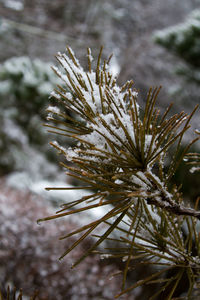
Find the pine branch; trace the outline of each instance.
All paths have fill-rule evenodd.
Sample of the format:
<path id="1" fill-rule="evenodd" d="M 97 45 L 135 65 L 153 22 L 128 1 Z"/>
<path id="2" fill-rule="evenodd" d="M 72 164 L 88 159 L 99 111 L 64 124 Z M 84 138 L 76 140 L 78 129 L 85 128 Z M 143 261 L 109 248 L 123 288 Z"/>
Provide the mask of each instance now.
<path id="1" fill-rule="evenodd" d="M 190 115 L 183 112 L 178 113 L 167 118 L 171 105 L 167 108 L 163 114 L 155 107 L 160 88 L 150 89 L 143 110 L 138 103 L 138 93 L 131 82 L 127 82 L 121 87 L 117 86 L 116 79 L 109 70 L 109 59 L 101 64 L 102 48 L 97 61 L 96 68 L 93 72 L 91 50 L 87 51 L 88 65 L 88 71 L 84 71 L 71 49 L 67 47 L 67 54 L 58 54 L 57 58 L 64 70 L 63 74 L 57 67 L 53 68 L 65 87 L 58 86 L 52 95 L 59 105 L 55 108 L 50 107 L 46 110 L 51 113 L 47 126 L 55 132 L 72 138 L 76 143 L 74 147 L 67 149 L 55 141 L 50 143 L 67 161 L 61 165 L 67 170 L 67 175 L 79 180 L 92 192 L 89 196 L 64 204 L 56 214 L 39 220 L 38 222 L 56 219 L 65 216 L 79 213 L 99 207 L 106 208 L 102 217 L 73 231 L 59 239 L 64 239 L 81 232 L 82 234 L 65 252 L 61 257 L 65 256 L 87 237 L 92 234 L 98 239 L 74 264 L 75 267 L 86 257 L 97 250 L 99 245 L 109 241 L 117 242 L 121 246 L 106 247 L 104 255 L 127 258 L 123 273 L 123 282 L 121 295 L 143 284 L 159 282 L 164 284 L 152 299 L 161 294 L 164 290 L 169 288 L 168 299 L 172 299 L 174 293 L 185 274 L 189 281 L 189 287 L 188 296 L 192 293 L 200 272 L 200 240 L 197 227 L 200 217 L 200 211 L 184 206 L 184 199 L 179 187 L 171 186 L 170 180 L 183 159 L 193 159 L 196 164 L 199 156 L 195 154 L 188 154 L 189 149 L 199 138 L 193 139 L 181 152 L 181 146 L 184 135 L 190 127 L 190 121 L 197 109 L 197 106 Z M 135 259 L 139 259 L 141 264 L 146 264 L 159 267 L 159 271 L 155 269 L 151 275 L 127 288 L 125 287 L 126 279 Z M 98 236 L 94 230 L 102 224 L 107 227 L 104 233 Z M 166 274 L 170 269 L 174 272 L 174 283 Z M 169 149 L 175 148 L 173 157 L 169 157 Z M 183 237 L 185 228 L 188 232 L 187 238 Z M 70 112 L 70 117 L 66 113 L 66 107 Z M 56 186 L 48 189 L 58 189 Z M 60 189 L 69 189 L 62 186 Z"/>

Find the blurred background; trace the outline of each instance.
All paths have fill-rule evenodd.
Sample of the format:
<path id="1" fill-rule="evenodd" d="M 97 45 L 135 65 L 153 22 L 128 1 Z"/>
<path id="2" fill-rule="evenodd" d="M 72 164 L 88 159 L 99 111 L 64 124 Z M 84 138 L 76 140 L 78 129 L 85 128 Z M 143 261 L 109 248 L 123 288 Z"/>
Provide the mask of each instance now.
<path id="1" fill-rule="evenodd" d="M 34 290 L 39 290 L 41 299 L 101 299 L 111 299 L 118 290 L 120 278 L 116 277 L 109 282 L 109 276 L 120 267 L 114 262 L 108 263 L 91 257 L 80 265 L 79 270 L 71 271 L 70 264 L 84 249 L 91 241 L 89 240 L 61 263 L 57 260 L 67 243 L 58 241 L 58 232 L 68 232 L 81 221 L 77 218 L 40 226 L 36 225 L 36 219 L 52 214 L 61 203 L 80 197 L 80 193 L 47 192 L 43 189 L 47 186 L 59 186 L 77 184 L 66 177 L 63 170 L 59 168 L 57 155 L 48 143 L 57 138 L 47 133 L 42 125 L 45 121 L 46 109 L 49 103 L 49 95 L 59 81 L 50 67 L 56 64 L 55 56 L 58 51 L 64 52 L 66 46 L 71 46 L 82 65 L 86 65 L 86 48 L 91 47 L 94 58 L 98 57 L 99 47 L 104 46 L 103 57 L 107 57 L 113 52 L 112 71 L 119 75 L 119 85 L 132 78 L 140 93 L 139 102 L 143 106 L 149 87 L 162 86 L 158 104 L 162 111 L 169 103 L 174 102 L 173 112 L 185 111 L 190 113 L 199 102 L 200 88 L 200 0 L 184 0 L 176 2 L 172 0 L 159 1 L 135 0 L 59 0 L 55 1 L 47 0 L 0 0 L 0 177 L 0 285 L 3 290 L 8 284 L 22 288 L 27 296 Z M 187 167 L 183 165 L 174 180 L 182 185 L 187 199 L 194 201 L 200 193 L 199 176 L 190 174 L 186 177 Z M 148 288 L 146 291 L 138 290 L 131 294 L 132 299 L 148 299 Z M 200 129 L 199 110 L 192 120 L 193 129 Z M 143 270 L 136 274 L 129 281 L 139 279 Z M 92 220 L 96 217 L 95 212 L 84 216 Z M 186 137 L 185 141 L 190 140 L 193 136 L 192 130 Z M 70 145 L 70 141 L 64 140 L 65 146 Z M 197 146 L 194 151 L 200 151 Z M 121 299 L 131 299 L 125 296 Z"/>

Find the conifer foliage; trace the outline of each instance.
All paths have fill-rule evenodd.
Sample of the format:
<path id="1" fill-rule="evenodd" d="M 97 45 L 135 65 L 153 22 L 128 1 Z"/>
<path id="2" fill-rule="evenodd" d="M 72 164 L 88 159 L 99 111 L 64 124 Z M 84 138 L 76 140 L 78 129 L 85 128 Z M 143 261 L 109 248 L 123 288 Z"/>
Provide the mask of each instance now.
<path id="1" fill-rule="evenodd" d="M 102 49 L 100 51 L 95 70 L 92 69 L 93 59 L 89 48 L 87 53 L 88 63 L 88 71 L 84 70 L 71 49 L 67 47 L 67 52 L 63 54 L 58 53 L 57 59 L 63 68 L 63 73 L 56 67 L 52 68 L 63 82 L 62 86 L 58 85 L 51 95 L 57 100 L 57 106 L 48 106 L 48 131 L 70 138 L 76 142 L 74 146 L 68 149 L 54 141 L 50 143 L 57 151 L 65 157 L 66 161 L 61 163 L 66 170 L 68 175 L 81 181 L 82 185 L 71 189 L 90 189 L 90 194 L 72 202 L 65 203 L 56 214 L 39 220 L 37 222 L 51 220 L 79 213 L 99 207 L 105 207 L 105 214 L 91 223 L 87 224 L 60 238 L 62 240 L 78 233 L 78 239 L 59 258 L 63 258 L 88 236 L 93 235 L 96 239 L 93 245 L 74 263 L 73 267 L 77 266 L 83 259 L 92 253 L 98 253 L 104 257 L 115 257 L 124 261 L 124 267 L 122 271 L 122 288 L 117 297 L 145 284 L 159 284 L 159 289 L 150 299 L 156 299 L 166 293 L 166 300 L 178 295 L 177 291 L 183 278 L 187 278 L 188 286 L 181 299 L 192 299 L 198 291 L 200 268 L 200 244 L 199 227 L 200 211 L 197 210 L 198 202 L 195 207 L 188 207 L 181 192 L 181 187 L 171 184 L 171 179 L 183 159 L 192 164 L 198 163 L 197 158 L 198 154 L 189 154 L 189 149 L 199 138 L 197 130 L 197 137 L 183 148 L 182 141 L 184 134 L 190 127 L 190 121 L 197 108 L 189 115 L 183 112 L 170 116 L 171 104 L 162 115 L 156 105 L 156 101 L 160 88 L 150 89 L 147 96 L 145 108 L 140 107 L 138 100 L 138 92 L 133 87 L 133 81 L 128 81 L 120 88 L 116 82 L 117 78 L 110 72 L 109 65 L 111 57 L 101 63 Z M 154 266 L 152 274 L 127 287 L 126 280 L 129 272 L 137 267 L 138 259 L 140 264 Z M 70 189 L 63 187 L 53 187 L 48 189 Z M 105 245 L 107 241 L 110 246 L 104 249 L 100 245 Z M 169 151 L 172 147 L 174 155 L 170 156 Z M 198 171 L 197 165 L 193 170 Z"/>
<path id="2" fill-rule="evenodd" d="M 8 285 L 7 289 L 6 298 L 2 296 L 4 295 L 2 293 L 0 289 L 0 300 L 23 300 L 23 293 L 21 289 L 19 290 L 21 291 L 17 291 L 16 288 L 11 289 Z M 38 293 L 36 292 L 34 292 L 33 296 L 30 297 L 29 300 L 37 300 L 38 298 L 37 299 Z"/>
<path id="3" fill-rule="evenodd" d="M 170 87 L 170 92 L 180 103 L 180 99 L 183 104 L 190 103 L 188 99 L 192 99 L 193 103 L 199 103 L 199 95 L 200 73 L 200 58 L 199 54 L 200 50 L 200 44 L 199 40 L 200 34 L 200 9 L 196 9 L 190 13 L 182 23 L 175 25 L 159 30 L 154 33 L 154 41 L 159 45 L 165 48 L 167 52 L 171 52 L 176 58 L 177 62 L 172 68 L 175 74 L 177 74 L 181 80 L 180 83 L 176 82 Z M 185 89 L 185 84 L 187 84 L 187 89 Z"/>
<path id="4" fill-rule="evenodd" d="M 199 44 L 200 24 L 200 10 L 196 9 L 191 13 L 189 15 L 183 23 L 177 25 L 171 26 L 163 30 L 157 31 L 155 34 L 155 41 L 162 46 L 171 51 L 181 58 L 191 66 L 197 70 L 200 66 L 199 48 L 200 48 Z"/>

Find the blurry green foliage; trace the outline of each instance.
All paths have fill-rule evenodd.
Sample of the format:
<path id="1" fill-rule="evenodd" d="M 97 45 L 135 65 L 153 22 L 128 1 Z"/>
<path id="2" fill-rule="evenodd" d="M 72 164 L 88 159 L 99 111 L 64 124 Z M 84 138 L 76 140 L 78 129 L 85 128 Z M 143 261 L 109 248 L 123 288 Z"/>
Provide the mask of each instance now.
<path id="1" fill-rule="evenodd" d="M 180 57 L 192 67 L 195 68 L 200 68 L 200 54 L 199 56 L 200 48 L 200 10 L 194 10 L 183 23 L 158 31 L 155 35 L 155 41 L 162 46 L 171 51 Z"/>
<path id="2" fill-rule="evenodd" d="M 23 162 L 26 158 L 29 151 L 29 147 L 40 149 L 42 146 L 43 151 L 48 153 L 46 145 L 47 141 L 47 137 L 42 126 L 44 119 L 46 103 L 50 93 L 59 81 L 52 70 L 50 64 L 37 59 L 33 60 L 27 57 L 13 57 L 0 65 L 0 141 L 0 173 L 3 174 L 17 169 L 19 165 L 23 166 Z"/>

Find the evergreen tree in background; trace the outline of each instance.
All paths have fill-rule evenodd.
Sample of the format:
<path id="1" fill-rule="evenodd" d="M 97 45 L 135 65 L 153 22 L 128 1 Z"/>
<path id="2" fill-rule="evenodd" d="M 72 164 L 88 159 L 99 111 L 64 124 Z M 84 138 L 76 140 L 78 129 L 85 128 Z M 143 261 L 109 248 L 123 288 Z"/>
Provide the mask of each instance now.
<path id="1" fill-rule="evenodd" d="M 197 86 L 200 86 L 200 10 L 196 10 L 191 13 L 183 23 L 173 26 L 167 28 L 156 32 L 154 36 L 155 42 L 164 47 L 171 52 L 181 59 L 175 68 L 175 72 L 179 75 L 183 77 L 183 81 L 182 85 L 174 87 L 174 93 L 180 97 L 182 97 L 186 104 L 189 98 L 194 102 L 199 103 L 199 94 Z M 186 82 L 189 89 L 187 93 L 184 88 Z M 186 93 L 184 97 L 185 91 Z"/>
<path id="2" fill-rule="evenodd" d="M 27 57 L 13 57 L 0 65 L 0 100 L 1 104 L 0 117 L 0 163 L 1 175 L 3 175 L 15 171 L 30 170 L 30 156 L 35 156 L 35 162 L 37 157 L 41 157 L 40 163 L 44 152 L 44 161 L 52 156 L 48 150 L 47 142 L 48 138 L 43 130 L 42 123 L 45 119 L 45 105 L 50 93 L 59 81 L 57 77 L 51 69 L 51 64 L 37 59 L 32 60 Z"/>

